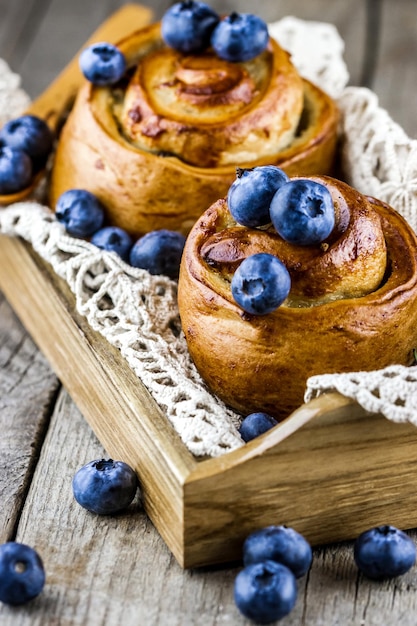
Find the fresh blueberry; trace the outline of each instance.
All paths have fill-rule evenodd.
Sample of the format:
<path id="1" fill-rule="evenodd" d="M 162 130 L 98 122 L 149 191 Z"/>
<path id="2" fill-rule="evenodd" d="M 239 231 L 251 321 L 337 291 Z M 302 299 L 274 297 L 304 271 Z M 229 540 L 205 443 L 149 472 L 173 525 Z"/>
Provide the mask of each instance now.
<path id="1" fill-rule="evenodd" d="M 116 252 L 122 259 L 126 260 L 128 259 L 130 250 L 133 244 L 131 236 L 123 229 L 115 226 L 107 226 L 96 231 L 91 238 L 91 242 L 99 248 L 108 251 Z"/>
<path id="2" fill-rule="evenodd" d="M 260 166 L 252 169 L 245 169 L 237 168 L 237 177 L 229 189 L 227 199 L 229 211 L 237 223 L 253 228 L 267 224 L 271 221 L 270 214 L 270 206 L 272 199 L 278 188 L 289 180 L 288 176 L 276 166 Z"/>
<path id="3" fill-rule="evenodd" d="M 293 529 L 285 526 L 274 526 L 272 525 L 254 532 L 248 536 L 243 545 L 243 560 L 245 566 L 267 560 L 276 561 L 286 566 L 292 571 L 296 578 L 302 577 L 308 570 L 312 561 L 312 550 L 310 545 L 306 539 L 299 533 Z"/>
<path id="4" fill-rule="evenodd" d="M 72 484 L 74 497 L 79 504 L 87 510 L 100 515 L 107 515 L 116 513 L 128 507 L 135 497 L 138 485 L 137 477 L 133 469 L 126 462 L 101 459 L 89 462 L 78 470 L 73 478 Z"/>
<path id="5" fill-rule="evenodd" d="M 265 253 L 258 253 L 244 259 L 233 276 L 231 283 L 231 289 L 233 297 L 239 306 L 248 313 L 255 315 L 263 315 L 272 312 L 282 304 L 289 294 L 291 283 L 290 275 L 284 264 L 275 256 Z"/>
<path id="6" fill-rule="evenodd" d="M 0 194 L 11 194 L 20 191 L 29 185 L 32 177 L 32 163 L 30 158 L 24 151 L 4 146 L 0 146 Z"/>
<path id="7" fill-rule="evenodd" d="M 104 219 L 104 208 L 94 194 L 82 189 L 72 189 L 65 192 L 58 198 L 55 210 L 56 217 L 59 222 L 63 223 L 68 233 L 76 237 L 83 238 L 89 237 L 102 227 Z"/>
<path id="8" fill-rule="evenodd" d="M 163 39 L 167 45 L 177 50 L 186 54 L 200 52 L 209 46 L 211 35 L 219 20 L 219 16 L 211 7 L 204 3 L 191 0 L 177 3 L 168 9 L 162 18 L 161 23 L 161 31 Z"/>
<path id="9" fill-rule="evenodd" d="M 260 54 L 267 46 L 269 39 L 268 29 L 266 23 L 258 16 L 251 14 L 233 12 L 228 16 L 221 20 L 214 30 L 211 39 L 211 45 L 218 56 L 224 60 L 232 62 L 242 62 L 251 60 Z"/>
<path id="10" fill-rule="evenodd" d="M 266 432 L 279 423 L 271 416 L 262 412 L 257 412 L 249 415 L 244 418 L 240 426 L 239 431 L 242 438 L 245 442 L 247 442 Z"/>
<path id="11" fill-rule="evenodd" d="M 278 189 L 271 201 L 270 212 L 271 221 L 281 237 L 290 243 L 300 245 L 314 245 L 323 242 L 331 233 L 335 224 L 335 213 L 332 197 L 328 189 L 322 184 L 312 180 L 302 179 L 292 179 Z"/>
<path id="12" fill-rule="evenodd" d="M 354 559 L 359 569 L 368 577 L 372 579 L 392 578 L 406 573 L 414 564 L 416 560 L 416 548 L 414 542 L 407 534 L 391 525 L 382 525 L 363 532 L 356 540 L 354 544 Z"/>
<path id="13" fill-rule="evenodd" d="M 260 624 L 267 624 L 280 619 L 287 615 L 294 607 L 297 597 L 297 587 L 295 575 L 286 566 L 273 561 L 267 560 L 261 563 L 251 564 L 240 571 L 235 580 L 234 591 L 235 604 L 244 616 Z"/>
<path id="14" fill-rule="evenodd" d="M 79 66 L 85 78 L 95 85 L 102 86 L 111 85 L 117 83 L 124 75 L 126 68 L 126 61 L 124 55 L 117 47 L 112 44 L 103 42 L 90 45 L 81 52 L 79 59 Z"/>
<path id="15" fill-rule="evenodd" d="M 161 274 L 165 275 L 171 278 L 177 278 L 179 273 L 179 269 L 185 241 L 185 237 L 181 234 L 175 231 L 162 229 L 149 232 L 139 239 L 133 246 L 130 253 L 130 264 L 135 267 L 145 269 L 154 275 Z"/>
<path id="16" fill-rule="evenodd" d="M 7 122 L 0 131 L 0 141 L 6 146 L 23 151 L 31 158 L 34 170 L 44 166 L 53 146 L 53 135 L 48 125 L 39 117 L 32 115 L 24 115 Z"/>
<path id="17" fill-rule="evenodd" d="M 45 584 L 45 575 L 43 563 L 39 555 L 34 549 L 27 545 L 15 542 L 8 542 L 0 545 L 0 601 L 6 604 L 13 605 L 21 605 L 31 600 L 40 594 Z"/>

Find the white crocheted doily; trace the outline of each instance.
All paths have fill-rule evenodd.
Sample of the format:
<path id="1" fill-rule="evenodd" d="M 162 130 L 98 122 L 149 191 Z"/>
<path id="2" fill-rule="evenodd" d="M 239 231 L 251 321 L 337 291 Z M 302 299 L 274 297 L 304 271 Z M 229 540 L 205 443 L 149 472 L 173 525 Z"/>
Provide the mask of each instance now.
<path id="1" fill-rule="evenodd" d="M 228 408 L 208 391 L 190 359 L 180 325 L 176 301 L 176 283 L 164 277 L 156 277 L 127 265 L 115 255 L 104 252 L 87 242 L 69 237 L 48 208 L 34 202 L 22 202 L 0 211 L 0 232 L 13 236 L 19 236 L 30 242 L 36 252 L 51 264 L 55 272 L 65 279 L 75 295 L 77 310 L 85 316 L 91 326 L 117 348 L 163 410 L 190 451 L 197 456 L 217 456 L 243 445 L 238 430 L 240 417 Z M 271 35 L 290 51 L 294 62 L 302 75 L 316 83 L 337 99 L 342 113 L 341 134 L 343 140 L 342 159 L 348 182 L 364 193 L 376 196 L 398 209 L 417 231 L 417 142 L 409 139 L 398 125 L 379 107 L 376 96 L 367 89 L 347 88 L 348 74 L 343 58 L 343 43 L 333 25 L 304 21 L 288 17 L 269 26 Z M 416 370 L 396 366 L 380 372 L 317 376 L 307 382 L 306 400 L 332 389 L 357 400 L 368 410 L 380 412 L 395 421 L 417 421 L 416 406 Z M 0 124 L 22 112 L 28 104 L 28 98 L 21 88 L 19 78 L 0 59 Z"/>

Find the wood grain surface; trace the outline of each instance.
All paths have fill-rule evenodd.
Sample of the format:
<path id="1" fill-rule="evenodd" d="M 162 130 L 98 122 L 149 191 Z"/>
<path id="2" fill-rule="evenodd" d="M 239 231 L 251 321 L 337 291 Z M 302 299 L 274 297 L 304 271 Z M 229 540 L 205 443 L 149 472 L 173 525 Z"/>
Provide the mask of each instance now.
<path id="1" fill-rule="evenodd" d="M 108 626 L 146 624 L 161 626 L 248 624 L 238 613 L 233 602 L 232 587 L 239 565 L 233 567 L 182 571 L 136 501 L 125 515 L 101 519 L 87 513 L 74 503 L 71 492 L 71 481 L 74 471 L 84 463 L 107 453 L 96 440 L 82 415 L 76 408 L 4 298 L 0 297 L 0 488 L 1 498 L 0 517 L 1 541 L 16 538 L 39 548 L 47 569 L 47 584 L 42 595 L 28 606 L 16 609 L 0 605 L 0 623 L 6 626 L 77 625 Z M 284 626 L 295 625 L 351 626 L 410 625 L 416 624 L 417 568 L 395 581 L 373 583 L 359 575 L 353 561 L 351 541 L 315 549 L 312 570 L 299 583 L 299 599 L 293 612 L 279 623 Z M 0 56 L 6 59 L 14 70 L 22 74 L 25 87 L 32 97 L 37 96 L 56 76 L 97 26 L 123 3 L 118 1 L 68 0 L 0 0 Z M 417 136 L 417 124 L 415 112 L 417 27 L 415 0 L 382 1 L 381 35 L 372 84 L 382 103 L 411 136 Z M 265 0 L 255 8 L 268 20 L 277 19 L 286 14 L 335 23 L 346 41 L 346 54 L 353 84 L 357 84 L 363 72 L 366 41 L 366 0 L 304 1 Z M 220 10 L 253 10 L 253 2 L 210 2 Z M 158 18 L 169 2 L 153 2 L 152 6 Z"/>

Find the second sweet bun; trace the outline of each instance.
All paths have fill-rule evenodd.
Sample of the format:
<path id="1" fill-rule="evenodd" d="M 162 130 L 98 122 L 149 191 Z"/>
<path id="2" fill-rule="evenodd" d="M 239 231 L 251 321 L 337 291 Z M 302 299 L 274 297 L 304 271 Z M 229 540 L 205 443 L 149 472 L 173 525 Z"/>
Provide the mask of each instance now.
<path id="1" fill-rule="evenodd" d="M 286 52 L 271 38 L 266 49 L 252 61 L 233 63 L 220 60 L 211 49 L 201 54 L 186 55 L 169 48 L 161 39 L 160 24 L 154 24 L 127 37 L 118 44 L 127 61 L 127 75 L 113 87 L 99 87 L 86 82 L 80 90 L 60 136 L 52 170 L 50 191 L 52 207 L 62 192 L 72 188 L 83 188 L 95 193 L 107 209 L 107 220 L 136 236 L 158 228 L 177 230 L 186 234 L 207 206 L 226 193 L 234 178 L 236 166 L 249 167 L 269 163 L 278 165 L 290 174 L 329 173 L 333 169 L 337 137 L 338 110 L 332 99 L 317 87 L 300 77 Z"/>
<path id="2" fill-rule="evenodd" d="M 317 245 L 301 246 L 285 242 L 271 225 L 260 228 L 250 228 L 237 224 L 229 212 L 226 199 L 217 200 L 199 219 L 188 237 L 182 261 L 179 283 L 179 307 L 182 325 L 190 353 L 200 373 L 210 389 L 232 407 L 245 414 L 256 411 L 266 411 L 280 420 L 302 404 L 307 377 L 318 374 L 379 369 L 394 363 L 409 365 L 413 358 L 413 350 L 417 345 L 417 238 L 408 223 L 392 208 L 376 199 L 364 196 L 343 182 L 324 176 L 310 177 L 330 191 L 334 203 L 335 225 L 327 240 Z M 291 275 L 291 289 L 287 299 L 273 312 L 263 315 L 251 315 L 238 306 L 232 295 L 231 284 L 234 273 L 244 259 L 259 252 L 265 252 L 280 258 Z"/>

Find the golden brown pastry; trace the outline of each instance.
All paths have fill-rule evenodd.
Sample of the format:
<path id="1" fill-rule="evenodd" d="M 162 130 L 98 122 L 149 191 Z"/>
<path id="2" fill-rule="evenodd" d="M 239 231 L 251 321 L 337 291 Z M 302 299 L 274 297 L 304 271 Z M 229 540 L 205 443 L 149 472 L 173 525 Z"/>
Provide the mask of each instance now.
<path id="1" fill-rule="evenodd" d="M 53 207 L 59 195 L 70 188 L 83 188 L 95 193 L 107 208 L 109 221 L 136 235 L 158 228 L 167 228 L 187 233 L 195 221 L 210 204 L 225 194 L 235 175 L 236 166 L 244 167 L 270 163 L 277 164 L 290 174 L 326 173 L 331 171 L 334 161 L 338 115 L 337 108 L 331 98 L 309 82 L 300 78 L 287 53 L 271 39 L 266 50 L 250 62 L 232 63 L 221 60 L 211 50 L 197 55 L 187 56 L 166 46 L 161 39 L 159 23 L 139 31 L 119 42 L 118 47 L 124 53 L 128 67 L 126 78 L 113 87 L 98 87 L 86 82 L 81 89 L 60 137 L 51 178 L 51 201 Z"/>
<path id="2" fill-rule="evenodd" d="M 378 369 L 396 363 L 408 365 L 412 360 L 412 351 L 417 345 L 417 238 L 409 225 L 395 210 L 374 198 L 366 197 L 344 183 L 324 176 L 310 178 L 325 185 L 331 193 L 335 209 L 336 224 L 328 239 L 317 246 L 300 246 L 286 243 L 271 225 L 264 228 L 249 228 L 236 224 L 230 213 L 225 199 L 218 200 L 197 221 L 187 240 L 182 262 L 179 283 L 179 307 L 182 324 L 190 353 L 200 373 L 212 391 L 235 409 L 245 414 L 255 411 L 265 411 L 278 418 L 283 418 L 302 403 L 307 377 L 316 374 Z M 267 252 L 276 256 L 286 265 L 291 277 L 291 291 L 283 304 L 272 313 L 256 316 L 244 312 L 233 299 L 230 283 L 234 272 L 243 259 L 258 252 Z"/>

